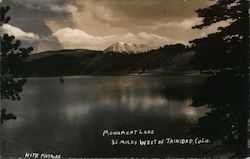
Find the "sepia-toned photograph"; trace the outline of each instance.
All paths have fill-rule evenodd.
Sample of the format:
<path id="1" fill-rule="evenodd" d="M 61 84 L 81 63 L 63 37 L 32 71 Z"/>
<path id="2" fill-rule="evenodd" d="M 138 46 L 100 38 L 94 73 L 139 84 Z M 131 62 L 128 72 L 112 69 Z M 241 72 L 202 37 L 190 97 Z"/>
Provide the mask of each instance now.
<path id="1" fill-rule="evenodd" d="M 1 118 L 0 129 L 0 159 L 20 159 L 117 158 L 247 158 L 250 154 L 250 135 L 249 104 L 249 0 L 244 0 L 0 0 L 0 57 L 1 83 L 0 114 Z"/>

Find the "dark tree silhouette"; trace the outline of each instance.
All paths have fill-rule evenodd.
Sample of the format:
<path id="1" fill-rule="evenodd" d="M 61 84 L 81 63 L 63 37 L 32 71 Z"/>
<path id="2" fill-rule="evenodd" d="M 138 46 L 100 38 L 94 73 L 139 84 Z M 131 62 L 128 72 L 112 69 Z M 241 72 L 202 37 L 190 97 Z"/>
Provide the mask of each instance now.
<path id="1" fill-rule="evenodd" d="M 211 34 L 206 37 L 200 39 L 196 39 L 192 41 L 196 54 L 193 59 L 193 63 L 196 69 L 203 71 L 211 71 L 215 73 L 209 77 L 199 92 L 193 98 L 193 106 L 207 106 L 211 111 L 205 116 L 199 119 L 198 126 L 191 131 L 198 135 L 207 137 L 214 141 L 218 141 L 222 144 L 213 150 L 228 151 L 234 154 L 234 157 L 245 157 L 247 154 L 247 131 L 248 107 L 248 90 L 249 86 L 248 77 L 248 42 L 248 35 L 249 33 L 248 28 L 249 24 L 248 19 L 248 2 L 245 0 L 218 0 L 216 3 L 207 8 L 197 10 L 198 16 L 203 18 L 203 23 L 192 28 L 202 29 L 215 23 L 226 20 L 229 20 L 229 25 L 223 28 L 221 27 L 218 32 Z"/>
<path id="2" fill-rule="evenodd" d="M 27 48 L 21 47 L 21 43 L 19 40 L 15 40 L 15 37 L 4 33 L 2 36 L 2 33 L 0 37 L 1 63 L 0 65 L 1 69 L 1 84 L 0 82 L 1 90 L 1 99 L 21 100 L 20 99 L 19 93 L 22 92 L 22 88 L 26 81 L 25 79 L 16 79 L 13 75 L 13 73 L 17 68 L 20 64 L 23 58 L 28 56 L 28 54 L 34 49 L 31 47 Z M 10 17 L 6 15 L 10 8 L 7 6 L 0 6 L 0 27 L 6 23 L 8 23 L 10 19 Z M 15 118 L 10 118 L 10 116 L 6 115 L 6 109 L 2 108 L 1 109 L 1 123 L 3 123 L 3 120 L 16 119 L 16 116 Z M 13 113 L 12 116 L 13 117 Z"/>
<path id="3" fill-rule="evenodd" d="M 202 29 L 215 23 L 225 20 L 229 20 L 229 26 L 225 27 L 220 27 L 219 32 L 211 34 L 204 38 L 198 39 L 191 41 L 194 45 L 197 53 L 194 60 L 195 68 L 203 70 L 212 69 L 216 69 L 221 71 L 231 68 L 240 74 L 234 73 L 234 75 L 243 76 L 247 76 L 248 72 L 248 35 L 249 31 L 248 28 L 249 24 L 248 17 L 248 4 L 247 0 L 218 0 L 217 3 L 207 8 L 197 10 L 198 16 L 203 18 L 203 23 L 192 28 Z"/>

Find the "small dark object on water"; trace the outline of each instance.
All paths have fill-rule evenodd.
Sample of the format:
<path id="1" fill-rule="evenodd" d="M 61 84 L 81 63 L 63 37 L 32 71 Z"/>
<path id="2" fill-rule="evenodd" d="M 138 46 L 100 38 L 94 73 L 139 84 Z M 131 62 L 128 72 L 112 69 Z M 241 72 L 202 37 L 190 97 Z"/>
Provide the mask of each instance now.
<path id="1" fill-rule="evenodd" d="M 60 83 L 63 84 L 64 82 L 64 80 L 62 76 L 60 79 Z"/>
<path id="2" fill-rule="evenodd" d="M 13 114 L 12 113 L 6 114 L 6 109 L 3 108 L 1 111 L 1 124 L 3 124 L 4 120 L 10 120 L 11 119 L 16 120 L 17 117 Z"/>

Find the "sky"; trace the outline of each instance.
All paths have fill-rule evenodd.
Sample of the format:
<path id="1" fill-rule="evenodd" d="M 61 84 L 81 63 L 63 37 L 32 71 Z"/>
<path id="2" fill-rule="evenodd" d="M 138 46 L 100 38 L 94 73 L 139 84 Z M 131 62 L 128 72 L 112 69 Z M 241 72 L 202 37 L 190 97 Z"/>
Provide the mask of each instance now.
<path id="1" fill-rule="evenodd" d="M 218 25 L 213 26 L 202 30 L 191 28 L 194 26 L 201 23 L 202 19 L 198 17 L 195 11 L 200 8 L 204 8 L 214 3 L 210 0 L 3 0 L 3 4 L 11 7 L 7 15 L 11 16 L 11 21 L 0 28 L 0 32 L 5 32 L 14 36 L 22 41 L 23 45 L 30 45 L 34 47 L 36 52 L 41 52 L 49 50 L 70 49 L 80 49 L 103 50 L 112 44 L 120 41 L 125 42 L 129 42 L 137 44 L 145 44 L 151 47 L 158 47 L 171 44 L 180 43 L 187 44 L 191 40 L 202 37 L 217 30 Z"/>

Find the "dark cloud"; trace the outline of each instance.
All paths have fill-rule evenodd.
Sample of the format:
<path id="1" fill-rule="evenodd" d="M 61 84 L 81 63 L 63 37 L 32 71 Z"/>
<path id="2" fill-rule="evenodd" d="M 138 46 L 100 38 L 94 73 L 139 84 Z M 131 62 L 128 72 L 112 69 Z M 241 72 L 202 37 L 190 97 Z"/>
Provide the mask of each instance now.
<path id="1" fill-rule="evenodd" d="M 58 19 L 59 20 L 63 18 L 68 18 L 69 24 L 71 20 L 71 13 L 67 6 L 71 5 L 77 8 L 78 12 L 85 14 L 92 14 L 92 17 L 95 18 L 103 23 L 105 23 L 116 26 L 133 25 L 144 25 L 149 24 L 169 21 L 174 20 L 179 20 L 196 16 L 195 10 L 206 6 L 211 3 L 210 0 L 11 0 L 7 0 L 3 2 L 8 4 L 8 2 L 11 6 L 15 6 L 15 9 L 18 14 L 22 13 L 21 14 L 33 20 L 37 19 L 50 18 Z"/>
<path id="2" fill-rule="evenodd" d="M 65 5 L 67 0 L 52 0 L 54 1 L 48 0 L 3 0 L 3 4 L 11 7 L 10 11 L 8 13 L 11 17 L 11 19 L 10 24 L 11 24 L 20 28 L 21 28 L 26 31 L 32 32 L 43 35 L 48 35 L 52 34 L 50 29 L 46 24 L 44 20 L 47 19 L 55 19 L 59 20 L 59 21 L 67 18 L 68 20 L 70 17 L 70 15 L 67 10 L 61 8 Z"/>
<path id="3" fill-rule="evenodd" d="M 49 9 L 49 5 L 51 1 L 45 0 L 41 1 L 37 0 L 3 0 L 3 5 L 10 6 L 10 10 L 8 14 L 11 18 L 10 24 L 20 29 L 25 32 L 30 32 L 39 35 L 40 39 L 36 41 L 31 42 L 23 39 L 17 36 L 15 37 L 20 40 L 21 40 L 23 45 L 26 46 L 32 46 L 35 48 L 35 52 L 38 48 L 39 50 L 39 45 L 44 45 L 45 42 L 46 44 L 51 47 L 47 47 L 49 50 L 54 48 L 55 47 L 51 45 L 55 45 L 58 49 L 63 47 L 58 43 L 58 40 L 54 38 L 52 43 L 51 41 L 47 42 L 46 38 L 40 38 L 43 37 L 49 36 L 53 33 L 52 31 L 47 25 L 44 20 L 48 18 L 51 19 L 56 19 L 58 20 L 68 18 L 71 16 L 68 12 L 54 12 L 56 11 Z M 52 3 L 56 4 L 61 5 L 58 0 L 56 0 Z M 44 2 L 47 1 L 47 3 Z"/>
<path id="4" fill-rule="evenodd" d="M 195 11 L 196 10 L 204 7 L 211 3 L 209 0 L 150 0 L 108 0 L 98 0 L 92 1 L 87 0 L 83 1 L 76 1 L 75 3 L 78 7 L 90 12 L 94 15 L 92 16 L 103 22 L 108 23 L 112 25 L 124 25 L 128 24 L 130 25 L 143 24 L 141 25 L 156 23 L 160 21 L 163 22 L 174 20 L 180 20 L 196 16 Z"/>
<path id="5" fill-rule="evenodd" d="M 20 5 L 24 7 L 26 8 L 24 9 L 29 9 L 40 10 L 45 12 L 56 13 L 64 13 L 68 12 L 64 9 L 64 6 L 71 2 L 69 1 L 71 0 L 8 0 L 4 0 L 4 3 L 11 3 L 15 5 Z"/>

